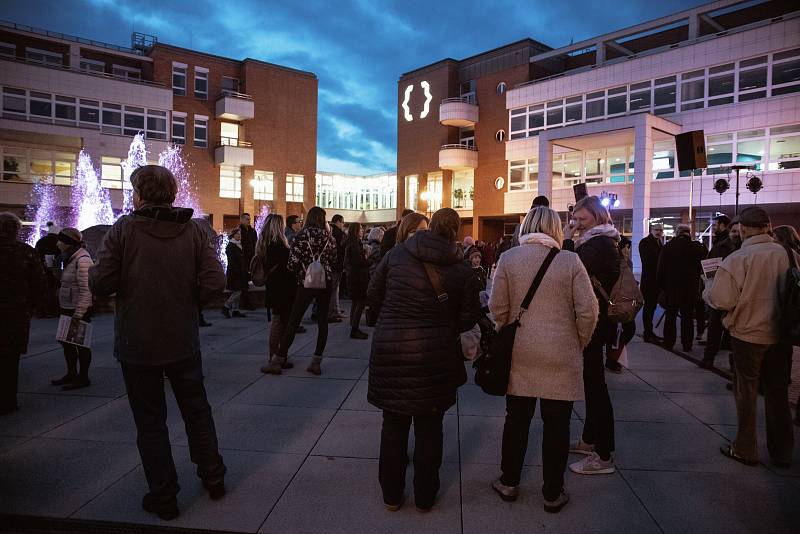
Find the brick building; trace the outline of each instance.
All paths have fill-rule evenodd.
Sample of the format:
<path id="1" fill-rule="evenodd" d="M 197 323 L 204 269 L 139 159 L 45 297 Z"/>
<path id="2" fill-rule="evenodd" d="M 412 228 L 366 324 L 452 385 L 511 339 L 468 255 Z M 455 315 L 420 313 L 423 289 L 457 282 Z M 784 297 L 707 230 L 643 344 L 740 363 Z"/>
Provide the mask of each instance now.
<path id="1" fill-rule="evenodd" d="M 491 241 L 511 232 L 538 193 L 546 195 L 563 215 L 574 201 L 573 185 L 586 183 L 589 194 L 608 197 L 616 224 L 636 242 L 648 232 L 648 224 L 658 219 L 669 230 L 675 223 L 692 219 L 701 233 L 718 210 L 733 215 L 736 201 L 736 164 L 750 167 L 741 171 L 739 202 L 741 206 L 757 203 L 766 207 L 776 223 L 800 225 L 800 13 L 792 3 L 775 0 L 722 0 L 556 49 L 528 39 L 462 60 L 446 59 L 402 75 L 398 83 L 398 211 L 406 207 L 428 212 L 447 205 L 459 210 L 465 222 L 463 232 Z M 675 134 L 703 129 L 709 164 L 694 177 L 677 169 Z M 744 187 L 753 175 L 763 181 L 764 187 L 756 196 Z M 721 179 L 731 186 L 723 195 L 716 192 L 713 184 Z"/>
<path id="2" fill-rule="evenodd" d="M 71 178 L 75 172 L 77 153 L 82 149 L 89 153 L 105 187 L 109 188 L 114 209 L 121 209 L 125 181 L 120 163 L 125 159 L 133 136 L 141 131 L 145 136 L 149 162 L 158 160 L 158 154 L 171 143 L 181 144 L 202 209 L 217 230 L 235 223 L 242 212 L 258 213 L 264 203 L 281 214 L 301 214 L 315 203 L 317 104 L 317 79 L 314 74 L 252 59 L 239 61 L 161 43 L 152 37 L 134 34 L 131 49 L 9 23 L 0 23 L 0 84 L 2 92 L 2 115 L 0 119 L 0 150 L 4 163 L 0 192 L 0 209 L 10 209 L 24 216 L 35 182 L 55 183 L 57 201 L 65 214 L 71 204 Z"/>

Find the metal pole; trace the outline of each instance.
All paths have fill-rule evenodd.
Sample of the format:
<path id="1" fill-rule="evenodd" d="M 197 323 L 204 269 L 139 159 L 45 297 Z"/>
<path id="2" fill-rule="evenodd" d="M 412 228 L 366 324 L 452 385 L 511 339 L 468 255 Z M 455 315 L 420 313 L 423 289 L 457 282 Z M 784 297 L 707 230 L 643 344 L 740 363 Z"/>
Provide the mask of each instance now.
<path id="1" fill-rule="evenodd" d="M 736 176 L 736 180 L 735 203 L 735 215 L 738 215 L 739 205 L 739 198 L 740 194 L 739 189 L 739 179 L 740 169 L 737 165 L 735 168 Z"/>

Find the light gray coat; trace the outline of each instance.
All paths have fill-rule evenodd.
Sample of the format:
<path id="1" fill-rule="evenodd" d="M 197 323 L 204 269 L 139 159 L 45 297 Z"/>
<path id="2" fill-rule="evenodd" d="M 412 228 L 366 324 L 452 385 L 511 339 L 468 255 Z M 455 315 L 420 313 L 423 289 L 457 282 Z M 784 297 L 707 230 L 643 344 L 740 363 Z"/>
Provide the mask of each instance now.
<path id="1" fill-rule="evenodd" d="M 555 257 L 533 299 L 529 309 L 523 316 L 515 338 L 508 394 L 519 396 L 571 401 L 584 399 L 583 376 L 583 350 L 590 340 L 598 319 L 598 306 L 588 274 L 577 254 L 562 250 Z M 498 329 L 516 318 L 523 300 L 537 272 L 550 250 L 546 244 L 556 244 L 552 239 L 542 234 L 528 234 L 520 238 L 521 246 L 510 249 L 502 255 L 495 273 L 489 307 Z"/>

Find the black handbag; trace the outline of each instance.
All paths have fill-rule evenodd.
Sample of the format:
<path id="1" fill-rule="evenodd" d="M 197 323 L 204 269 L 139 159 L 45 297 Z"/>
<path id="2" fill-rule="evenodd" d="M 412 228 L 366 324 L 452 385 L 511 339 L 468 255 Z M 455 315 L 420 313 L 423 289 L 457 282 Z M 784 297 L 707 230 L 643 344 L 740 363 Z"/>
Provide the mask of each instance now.
<path id="1" fill-rule="evenodd" d="M 511 367 L 513 349 L 516 332 L 520 325 L 521 317 L 527 310 L 548 268 L 559 251 L 559 248 L 552 248 L 539 269 L 527 293 L 520 306 L 520 310 L 515 320 L 505 325 L 498 331 L 491 334 L 487 343 L 488 349 L 481 354 L 475 361 L 473 365 L 475 371 L 475 383 L 488 395 L 503 396 L 507 393 Z"/>

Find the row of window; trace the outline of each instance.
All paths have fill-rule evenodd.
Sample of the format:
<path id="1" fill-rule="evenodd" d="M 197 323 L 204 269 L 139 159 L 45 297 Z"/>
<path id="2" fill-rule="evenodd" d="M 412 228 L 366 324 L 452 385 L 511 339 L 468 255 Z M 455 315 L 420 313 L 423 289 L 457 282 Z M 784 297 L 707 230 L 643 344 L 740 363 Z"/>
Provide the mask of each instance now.
<path id="1" fill-rule="evenodd" d="M 443 191 L 443 181 L 441 172 L 428 173 L 426 191 L 419 192 L 419 175 L 410 175 L 405 177 L 405 204 L 407 208 L 418 211 L 419 199 L 426 201 L 430 212 L 436 211 L 442 207 Z M 474 169 L 454 172 L 451 190 L 451 206 L 455 209 L 472 209 L 474 204 Z"/>
<path id="2" fill-rule="evenodd" d="M 28 61 L 54 66 L 64 66 L 64 58 L 62 53 L 41 49 L 25 47 L 25 59 Z M 112 73 L 114 77 L 130 80 L 142 80 L 142 73 L 141 69 L 112 63 Z M 104 74 L 106 67 L 106 62 L 104 61 L 80 57 L 78 69 L 89 73 Z M 0 42 L 0 56 L 16 58 L 16 46 L 14 43 Z"/>
<path id="3" fill-rule="evenodd" d="M 222 165 L 220 169 L 220 177 L 219 196 L 223 198 L 241 198 L 242 178 L 241 167 Z M 255 170 L 252 184 L 255 200 L 274 201 L 274 173 L 269 171 Z M 304 176 L 296 174 L 286 174 L 286 202 L 303 202 L 304 188 Z"/>
<path id="4" fill-rule="evenodd" d="M 706 174 L 727 174 L 734 163 L 754 166 L 757 171 L 776 171 L 800 169 L 800 124 L 711 135 L 706 137 L 708 167 Z M 578 183 L 632 183 L 634 179 L 634 146 L 623 146 L 553 154 L 553 186 L 569 188 Z M 675 140 L 654 141 L 653 162 L 653 179 L 663 179 L 690 176 L 692 171 L 677 172 Z M 539 170 L 537 157 L 525 160 L 509 161 L 508 190 L 534 190 L 537 186 Z"/>
<path id="5" fill-rule="evenodd" d="M 391 209 L 396 208 L 397 183 L 395 175 L 391 174 L 363 177 L 342 175 L 316 174 L 316 204 L 325 208 L 353 210 L 368 210 Z"/>
<path id="6" fill-rule="evenodd" d="M 3 162 L 2 175 L 2 181 L 38 183 L 49 183 L 57 185 L 71 185 L 71 181 L 75 171 L 75 154 L 15 147 L 0 147 Z"/>
<path id="7" fill-rule="evenodd" d="M 536 136 L 541 130 L 642 112 L 648 112 L 661 115 L 800 92 L 800 49 L 794 49 L 679 74 L 575 96 L 510 110 L 509 119 L 510 140 Z"/>
<path id="8" fill-rule="evenodd" d="M 188 65 L 178 62 L 172 62 L 172 84 L 173 94 L 177 96 L 187 96 Z M 209 86 L 209 69 L 201 66 L 194 66 L 194 80 L 193 93 L 195 98 L 205 100 L 208 98 Z M 222 77 L 222 91 L 240 92 L 240 80 L 232 77 Z"/>

